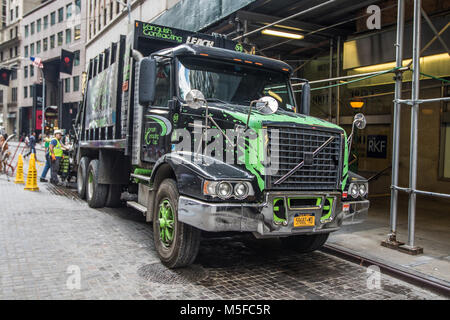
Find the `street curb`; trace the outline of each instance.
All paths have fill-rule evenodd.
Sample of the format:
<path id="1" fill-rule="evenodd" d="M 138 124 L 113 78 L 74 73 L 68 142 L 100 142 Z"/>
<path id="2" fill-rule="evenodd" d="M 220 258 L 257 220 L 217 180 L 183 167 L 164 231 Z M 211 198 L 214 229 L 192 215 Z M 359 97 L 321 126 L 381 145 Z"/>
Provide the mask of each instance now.
<path id="1" fill-rule="evenodd" d="M 383 273 L 388 274 L 396 278 L 399 278 L 412 284 L 427 288 L 431 290 L 444 295 L 450 298 L 450 283 L 446 281 L 434 277 L 402 266 L 391 263 L 383 259 L 366 254 L 361 254 L 361 253 L 345 247 L 334 244 L 325 244 L 320 250 L 323 252 L 346 259 L 346 260 L 366 266 L 375 265 L 379 267 Z"/>

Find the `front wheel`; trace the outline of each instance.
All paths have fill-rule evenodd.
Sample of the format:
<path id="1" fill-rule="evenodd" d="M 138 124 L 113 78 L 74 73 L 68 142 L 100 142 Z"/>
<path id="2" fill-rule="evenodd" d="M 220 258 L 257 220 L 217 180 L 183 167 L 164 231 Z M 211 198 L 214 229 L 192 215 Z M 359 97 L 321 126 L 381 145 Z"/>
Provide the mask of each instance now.
<path id="1" fill-rule="evenodd" d="M 193 263 L 198 253 L 200 242 L 200 231 L 196 228 L 178 221 L 178 200 L 179 196 L 175 180 L 170 179 L 166 179 L 161 184 L 156 195 L 155 207 L 153 211 L 153 222 L 154 244 L 161 261 L 167 268 L 178 268 L 187 266 Z"/>
<path id="2" fill-rule="evenodd" d="M 323 234 L 305 235 L 300 235 L 292 236 L 284 238 L 279 238 L 283 246 L 284 247 L 288 248 L 300 253 L 306 253 L 314 251 L 322 247 L 325 243 L 329 237 L 329 233 L 321 233 Z"/>

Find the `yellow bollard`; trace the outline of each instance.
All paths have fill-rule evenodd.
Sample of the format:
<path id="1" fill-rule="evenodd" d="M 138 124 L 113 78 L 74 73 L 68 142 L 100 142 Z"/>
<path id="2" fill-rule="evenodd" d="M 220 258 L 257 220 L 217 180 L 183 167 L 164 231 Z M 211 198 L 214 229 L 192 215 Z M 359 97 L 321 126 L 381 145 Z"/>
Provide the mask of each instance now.
<path id="1" fill-rule="evenodd" d="M 18 163 L 17 167 L 16 178 L 14 182 L 16 184 L 25 184 L 23 172 L 23 159 L 22 154 L 19 154 Z"/>
<path id="2" fill-rule="evenodd" d="M 37 177 L 36 162 L 35 155 L 31 154 L 28 171 L 27 180 L 25 190 L 32 191 L 39 191 L 39 188 L 37 184 Z"/>

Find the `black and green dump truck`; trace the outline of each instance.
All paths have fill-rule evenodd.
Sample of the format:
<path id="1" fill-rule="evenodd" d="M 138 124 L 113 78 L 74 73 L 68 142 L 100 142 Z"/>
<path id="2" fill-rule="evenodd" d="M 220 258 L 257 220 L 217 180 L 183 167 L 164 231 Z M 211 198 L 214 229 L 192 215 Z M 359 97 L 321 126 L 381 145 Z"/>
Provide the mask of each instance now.
<path id="1" fill-rule="evenodd" d="M 292 78 L 293 71 L 287 63 L 251 54 L 251 46 L 231 41 L 222 36 L 201 34 L 136 21 L 129 33 L 89 62 L 84 90 L 84 98 L 75 122 L 76 136 L 74 159 L 79 194 L 92 208 L 120 206 L 123 202 L 143 213 L 147 221 L 153 223 L 155 247 L 162 262 L 171 269 L 194 263 L 203 233 L 251 233 L 257 238 L 278 237 L 285 246 L 301 252 L 315 251 L 325 243 L 330 233 L 339 229 L 342 223 L 359 223 L 369 208 L 367 180 L 348 171 L 348 156 L 354 129 L 365 127 L 364 115 L 358 114 L 355 118 L 351 136 L 338 126 L 309 115 L 310 91 L 307 80 Z"/>

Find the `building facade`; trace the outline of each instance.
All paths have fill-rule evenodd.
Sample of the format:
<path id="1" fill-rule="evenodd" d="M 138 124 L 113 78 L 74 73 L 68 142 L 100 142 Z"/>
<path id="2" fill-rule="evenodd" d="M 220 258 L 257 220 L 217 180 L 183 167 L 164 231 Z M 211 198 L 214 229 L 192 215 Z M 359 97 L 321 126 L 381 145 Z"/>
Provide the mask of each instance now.
<path id="1" fill-rule="evenodd" d="M 42 106 L 44 101 L 45 111 L 45 132 L 51 132 L 57 129 L 71 130 L 72 119 L 76 116 L 78 105 L 82 99 L 81 87 L 82 75 L 84 70 L 86 33 L 86 2 L 79 0 L 61 0 L 57 1 L 47 1 L 38 7 L 24 15 L 21 25 L 21 29 L 23 34 L 21 48 L 24 58 L 24 62 L 21 67 L 22 79 L 19 91 L 19 101 L 20 109 L 19 126 L 22 131 L 31 130 L 41 132 Z M 74 53 L 73 68 L 72 75 L 60 73 L 61 50 L 66 50 Z M 38 68 L 32 64 L 31 57 L 40 58 L 42 62 L 43 68 Z M 43 89 L 45 85 L 45 93 Z"/>
<path id="2" fill-rule="evenodd" d="M 127 35 L 128 17 L 127 8 L 115 0 L 88 0 L 87 21 L 86 27 L 87 31 L 86 56 L 87 62 L 109 47 L 111 43 L 119 41 L 120 35 Z M 131 21 L 137 20 L 147 22 L 152 21 L 181 1 L 179 0 L 129 0 L 121 2 L 126 3 L 130 1 L 131 11 L 130 15 Z"/>
<path id="3" fill-rule="evenodd" d="M 19 114 L 18 104 L 20 81 L 20 68 L 22 61 L 21 50 L 20 45 L 22 37 L 20 26 L 21 21 L 24 14 L 41 3 L 39 0 L 2 0 L 1 6 L 0 31 L 0 64 L 2 68 L 11 69 L 11 75 L 9 87 L 4 86 L 0 86 L 0 126 L 9 134 L 18 133 L 18 112 Z"/>

